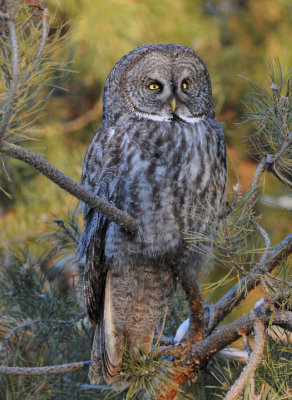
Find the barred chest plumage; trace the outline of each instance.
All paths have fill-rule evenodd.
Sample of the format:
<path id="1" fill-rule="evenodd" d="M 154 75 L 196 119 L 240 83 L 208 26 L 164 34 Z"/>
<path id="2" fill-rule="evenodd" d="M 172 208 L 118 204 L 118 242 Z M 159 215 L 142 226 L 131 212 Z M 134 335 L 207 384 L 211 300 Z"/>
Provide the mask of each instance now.
<path id="1" fill-rule="evenodd" d="M 115 254 L 119 251 L 125 251 L 126 242 L 129 253 L 150 256 L 164 255 L 170 253 L 179 254 L 178 248 L 184 247 L 184 232 L 190 230 L 194 232 L 203 232 L 205 228 L 200 219 L 193 217 L 196 212 L 208 218 L 216 214 L 221 206 L 225 183 L 226 166 L 223 134 L 219 125 L 215 120 L 198 122 L 194 124 L 189 124 L 181 121 L 163 122 L 136 120 L 117 130 L 108 140 L 107 146 L 109 159 L 116 160 L 112 152 L 119 158 L 118 169 L 112 164 L 107 167 L 115 170 L 115 179 L 111 182 L 112 194 L 118 206 L 138 221 L 140 229 L 140 234 L 132 240 L 126 240 L 123 232 L 114 224 L 109 228 L 107 236 L 107 254 Z M 123 243 L 123 250 L 120 249 L 120 243 Z"/>

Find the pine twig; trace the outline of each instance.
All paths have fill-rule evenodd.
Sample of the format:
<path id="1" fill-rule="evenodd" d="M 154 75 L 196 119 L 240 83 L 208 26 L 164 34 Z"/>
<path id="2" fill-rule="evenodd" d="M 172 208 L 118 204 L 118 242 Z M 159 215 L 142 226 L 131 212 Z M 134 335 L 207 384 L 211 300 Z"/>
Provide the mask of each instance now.
<path id="1" fill-rule="evenodd" d="M 157 348 L 159 345 L 163 332 L 165 327 L 166 319 L 168 311 L 168 306 L 167 306 L 163 317 L 162 326 L 159 333 L 158 338 L 157 336 L 156 342 L 154 346 L 154 348 Z"/>
<path id="2" fill-rule="evenodd" d="M 53 222 L 60 228 L 61 228 L 66 235 L 71 238 L 72 242 L 73 241 L 77 246 L 79 242 L 78 241 L 76 238 L 65 225 L 64 221 L 61 219 L 55 219 Z"/>
<path id="3" fill-rule="evenodd" d="M 274 157 L 266 156 L 265 158 L 261 159 L 259 163 L 252 181 L 251 190 L 252 194 L 254 192 L 257 187 L 259 183 L 260 178 L 265 169 L 266 169 L 270 172 L 271 172 L 283 183 L 288 184 L 288 182 L 281 177 L 274 167 L 276 162 L 287 149 L 292 142 L 292 132 L 288 133 L 284 140 L 280 148 Z M 253 194 L 249 202 L 249 207 L 253 207 L 254 203 L 254 198 L 255 198 L 254 194 Z M 290 183 L 289 186 L 291 187 Z"/>
<path id="4" fill-rule="evenodd" d="M 34 320 L 23 321 L 23 322 L 19 324 L 8 332 L 5 336 L 3 340 L 4 344 L 6 342 L 9 342 L 10 338 L 14 335 L 17 330 L 33 325 L 42 321 L 40 319 L 36 319 Z"/>
<path id="5" fill-rule="evenodd" d="M 20 82 L 20 86 L 21 86 L 27 81 L 38 64 L 40 60 L 42 54 L 43 54 L 49 31 L 49 23 L 48 25 L 49 12 L 47 8 L 43 8 L 45 9 L 41 9 L 42 21 L 42 28 L 43 26 L 40 44 L 38 51 L 34 59 L 30 68 L 23 77 Z"/>
<path id="6" fill-rule="evenodd" d="M 248 381 L 248 378 L 253 375 L 257 368 L 261 360 L 261 356 L 263 352 L 265 343 L 266 333 L 266 329 L 264 323 L 256 319 L 254 327 L 255 337 L 254 342 L 253 351 L 249 359 L 248 364 L 244 368 L 239 378 L 235 382 L 229 390 L 225 396 L 224 400 L 231 400 L 236 399 L 240 395 L 241 395 Z"/>
<path id="7" fill-rule="evenodd" d="M 5 142 L 0 149 L 1 153 L 12 157 L 22 161 L 28 164 L 44 175 L 60 187 L 102 214 L 110 220 L 116 223 L 127 231 L 133 234 L 136 234 L 138 230 L 138 226 L 134 219 L 127 214 L 117 208 L 89 191 L 83 186 L 64 174 L 45 159 L 39 155 L 30 150 L 19 147 Z"/>
<path id="8" fill-rule="evenodd" d="M 214 314 L 213 329 L 218 325 L 227 314 L 243 300 L 252 289 L 260 283 L 260 279 L 257 279 L 251 276 L 247 277 L 243 277 L 240 282 L 235 285 L 214 305 Z M 269 260 L 265 264 L 264 266 L 258 263 L 251 271 L 251 275 L 255 276 L 261 273 L 270 272 L 284 259 L 288 257 L 292 252 L 292 233 L 276 246 L 269 251 L 268 256 Z M 245 286 L 245 291 L 240 289 Z"/>
<path id="9" fill-rule="evenodd" d="M 12 57 L 11 56 L 12 68 L 12 74 L 11 78 L 9 91 L 7 100 L 3 108 L 3 115 L 0 124 L 0 143 L 5 136 L 7 128 L 9 124 L 10 119 L 14 109 L 14 105 L 17 98 L 19 86 L 19 52 L 18 43 L 15 24 L 16 12 L 14 1 L 10 0 L 5 2 L 8 3 L 8 16 L 6 17 L 6 21 L 8 28 L 10 41 L 10 45 Z"/>
<path id="10" fill-rule="evenodd" d="M 265 229 L 255 220 L 253 220 L 253 223 L 255 227 L 258 232 L 262 237 L 264 240 L 265 244 L 265 248 L 263 253 L 259 261 L 256 265 L 255 268 L 260 271 L 265 264 L 268 258 L 271 247 L 271 241 L 269 236 Z"/>
<path id="11" fill-rule="evenodd" d="M 253 178 L 251 186 L 251 192 L 254 192 L 259 183 L 260 178 L 262 173 L 264 170 L 266 166 L 266 161 L 265 159 L 261 159 L 259 163 Z M 250 203 L 250 206 L 253 202 L 253 196 Z"/>

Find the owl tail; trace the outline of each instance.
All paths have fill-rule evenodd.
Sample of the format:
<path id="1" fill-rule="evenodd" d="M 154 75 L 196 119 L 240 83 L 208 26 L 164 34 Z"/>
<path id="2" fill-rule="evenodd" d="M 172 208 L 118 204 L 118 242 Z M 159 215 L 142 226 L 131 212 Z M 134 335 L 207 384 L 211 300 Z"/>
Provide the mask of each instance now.
<path id="1" fill-rule="evenodd" d="M 120 365 L 122 361 L 122 353 L 121 346 L 117 337 L 116 337 L 114 324 L 110 277 L 110 273 L 108 273 L 106 280 L 104 300 L 104 308 L 100 320 L 100 322 L 96 327 L 92 348 L 91 357 L 91 363 L 89 371 L 89 377 L 91 384 L 98 384 L 100 381 L 100 371 L 102 370 L 103 375 L 107 383 L 110 384 L 117 379 L 118 371 Z"/>
<path id="2" fill-rule="evenodd" d="M 100 323 L 96 327 L 91 356 L 91 363 L 89 371 L 89 377 L 91 384 L 96 384 L 100 383 L 101 377 L 101 370 L 103 376 L 107 383 L 113 385 L 114 389 L 119 390 L 124 389 L 128 386 L 127 383 L 118 379 L 119 371 L 121 366 L 123 355 L 123 347 L 128 350 L 140 354 L 149 354 L 151 350 L 154 335 L 154 331 L 147 335 L 138 338 L 128 333 L 127 336 L 117 335 L 114 320 L 114 314 L 113 301 L 111 287 L 111 275 L 109 272 L 107 275 L 105 289 L 103 314 L 100 319 Z"/>

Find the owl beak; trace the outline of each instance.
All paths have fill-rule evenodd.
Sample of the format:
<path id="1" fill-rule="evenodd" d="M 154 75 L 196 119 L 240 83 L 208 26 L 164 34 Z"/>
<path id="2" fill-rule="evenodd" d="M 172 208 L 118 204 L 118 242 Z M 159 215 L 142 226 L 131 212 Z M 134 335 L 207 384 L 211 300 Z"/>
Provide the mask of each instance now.
<path id="1" fill-rule="evenodd" d="M 176 110 L 177 104 L 176 99 L 174 96 L 171 100 L 170 104 L 171 104 L 172 111 L 174 112 Z"/>

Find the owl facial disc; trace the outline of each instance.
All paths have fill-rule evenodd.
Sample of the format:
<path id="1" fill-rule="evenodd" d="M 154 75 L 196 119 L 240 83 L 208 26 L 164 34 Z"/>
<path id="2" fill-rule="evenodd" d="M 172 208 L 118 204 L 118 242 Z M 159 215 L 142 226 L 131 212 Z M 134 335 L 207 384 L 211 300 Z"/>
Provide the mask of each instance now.
<path id="1" fill-rule="evenodd" d="M 181 47 L 179 54 L 167 45 L 160 45 L 159 51 L 155 49 L 150 50 L 137 57 L 124 72 L 122 79 L 122 88 L 124 97 L 128 106 L 132 113 L 139 117 L 159 121 L 181 121 L 189 123 L 195 123 L 205 119 L 214 115 L 211 86 L 208 72 L 204 64 L 198 55 L 193 51 L 187 48 Z"/>

